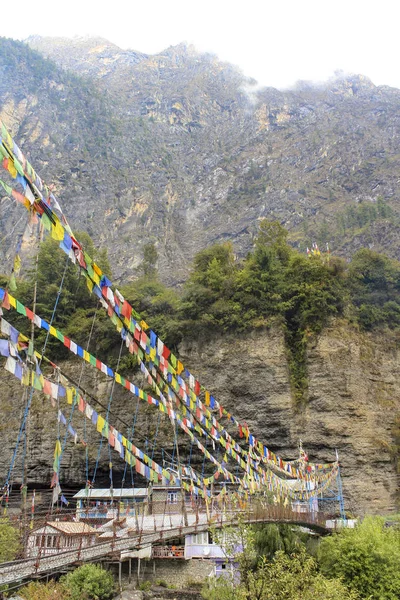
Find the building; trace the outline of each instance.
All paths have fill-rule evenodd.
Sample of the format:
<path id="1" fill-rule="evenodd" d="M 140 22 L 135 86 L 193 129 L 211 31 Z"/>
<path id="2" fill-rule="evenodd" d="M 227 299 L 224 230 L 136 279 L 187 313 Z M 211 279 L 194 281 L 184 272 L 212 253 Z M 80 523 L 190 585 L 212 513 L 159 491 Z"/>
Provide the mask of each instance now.
<path id="1" fill-rule="evenodd" d="M 152 514 L 169 514 L 182 513 L 182 499 L 186 504 L 186 496 L 181 487 L 173 486 L 154 485 L 151 489 L 150 493 L 151 509 Z M 190 500 L 190 493 L 187 498 Z"/>
<path id="2" fill-rule="evenodd" d="M 48 523 L 34 531 L 28 536 L 27 553 L 28 558 L 39 556 L 43 557 L 56 554 L 63 551 L 87 547 L 95 543 L 97 535 L 97 530 L 86 523 L 80 522 L 54 521 Z"/>
<path id="3" fill-rule="evenodd" d="M 78 520 L 94 520 L 102 522 L 122 516 L 133 516 L 146 509 L 148 498 L 148 488 L 116 488 L 114 489 L 106 488 L 104 489 L 82 489 L 73 497 L 76 501 L 76 514 Z"/>

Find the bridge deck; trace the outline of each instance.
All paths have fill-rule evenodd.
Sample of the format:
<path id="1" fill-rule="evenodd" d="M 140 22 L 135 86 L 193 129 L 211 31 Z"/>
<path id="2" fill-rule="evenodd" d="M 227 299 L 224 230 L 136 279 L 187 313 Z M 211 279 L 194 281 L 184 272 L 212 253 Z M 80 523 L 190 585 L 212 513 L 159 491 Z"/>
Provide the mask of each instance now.
<path id="1" fill-rule="evenodd" d="M 87 547 L 83 547 L 82 542 L 79 547 L 71 550 L 61 550 L 49 556 L 37 556 L 7 563 L 0 564 L 0 584 L 8 584 L 48 573 L 59 571 L 75 563 L 100 560 L 110 555 L 116 555 L 121 556 L 121 552 L 136 550 L 154 543 L 207 530 L 211 527 L 220 527 L 242 523 L 248 524 L 277 522 L 303 526 L 311 528 L 321 533 L 327 533 L 325 522 L 317 513 L 296 513 L 289 509 L 278 506 L 258 506 L 247 510 L 214 511 L 211 515 L 200 511 L 188 511 L 184 514 L 163 514 L 139 516 L 135 519 L 131 519 L 135 524 L 135 532 L 127 527 L 125 536 L 121 537 L 123 532 L 113 529 L 112 539 L 108 539 L 102 542 L 99 536 L 97 542 Z"/>

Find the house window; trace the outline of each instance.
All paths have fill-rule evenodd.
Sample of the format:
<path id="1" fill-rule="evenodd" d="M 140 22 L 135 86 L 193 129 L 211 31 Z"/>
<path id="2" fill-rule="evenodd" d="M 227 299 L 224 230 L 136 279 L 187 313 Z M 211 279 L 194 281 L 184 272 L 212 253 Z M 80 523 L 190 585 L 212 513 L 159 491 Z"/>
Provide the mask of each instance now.
<path id="1" fill-rule="evenodd" d="M 192 535 L 192 544 L 197 545 L 206 545 L 209 543 L 208 540 L 208 532 L 201 532 L 203 533 L 198 533 L 194 535 Z"/>
<path id="2" fill-rule="evenodd" d="M 174 491 L 168 491 L 168 494 L 167 499 L 168 503 L 177 503 L 178 501 L 178 492 Z"/>

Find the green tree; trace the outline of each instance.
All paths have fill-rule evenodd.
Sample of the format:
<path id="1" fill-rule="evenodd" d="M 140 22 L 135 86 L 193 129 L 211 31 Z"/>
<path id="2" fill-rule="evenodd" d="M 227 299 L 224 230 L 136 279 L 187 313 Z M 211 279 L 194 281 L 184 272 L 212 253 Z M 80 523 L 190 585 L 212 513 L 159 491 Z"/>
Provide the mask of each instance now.
<path id="1" fill-rule="evenodd" d="M 102 568 L 98 565 L 90 564 L 85 564 L 62 577 L 60 581 L 68 592 L 68 598 L 71 600 L 107 600 L 112 597 L 114 590 L 114 582 L 112 574 Z"/>
<path id="2" fill-rule="evenodd" d="M 176 347 L 182 337 L 181 326 L 178 320 L 177 315 L 179 307 L 179 297 L 175 291 L 167 287 L 156 277 L 143 276 L 132 282 L 120 288 L 123 295 L 140 314 L 145 321 L 149 323 L 152 329 L 171 347 Z"/>
<path id="3" fill-rule="evenodd" d="M 354 255 L 349 268 L 348 281 L 351 298 L 356 310 L 356 316 L 361 326 L 367 330 L 380 325 L 387 325 L 392 328 L 400 326 L 400 263 L 385 256 L 365 248 L 360 250 Z"/>
<path id="4" fill-rule="evenodd" d="M 254 542 L 257 555 L 261 557 L 264 556 L 271 560 L 277 551 L 282 551 L 287 554 L 291 554 L 303 546 L 307 541 L 308 536 L 302 533 L 298 528 L 285 524 L 263 524 L 254 528 L 255 532 Z"/>
<path id="5" fill-rule="evenodd" d="M 279 550 L 271 561 L 264 556 L 255 568 L 249 570 L 244 574 L 239 565 L 240 573 L 240 580 L 221 577 L 219 581 L 210 581 L 201 593 L 206 600 L 313 600 L 360 600 L 357 592 L 349 589 L 340 579 L 329 579 L 319 572 L 315 559 L 308 555 L 304 547 L 300 547 L 297 552 L 289 555 Z"/>
<path id="6" fill-rule="evenodd" d="M 370 598 L 376 600 L 397 600 L 400 596 L 400 531 L 392 527 L 385 527 L 385 519 L 378 517 L 366 517 L 363 522 L 354 529 L 346 529 L 334 535 L 324 538 L 321 542 L 319 552 L 319 561 L 322 573 L 329 577 L 341 577 L 349 588 L 358 591 L 363 598 Z"/>
<path id="7" fill-rule="evenodd" d="M 6 518 L 2 518 L 0 522 L 0 562 L 6 562 L 14 560 L 16 558 L 21 547 L 20 544 L 20 540 L 18 530 L 14 527 L 11 524 Z"/>
<path id="8" fill-rule="evenodd" d="M 233 249 L 230 243 L 213 245 L 202 251 L 195 256 L 193 270 L 185 287 L 180 308 L 180 316 L 183 321 L 190 323 L 186 328 L 194 333 L 211 326 L 225 330 L 236 328 L 240 328 L 242 318 L 240 303 L 234 299 L 237 283 L 237 271 Z"/>
<path id="9" fill-rule="evenodd" d="M 155 245 L 152 241 L 144 245 L 143 250 L 143 260 L 141 264 L 141 270 L 144 276 L 149 277 L 153 277 L 157 274 L 156 266 L 158 258 L 158 253 Z"/>

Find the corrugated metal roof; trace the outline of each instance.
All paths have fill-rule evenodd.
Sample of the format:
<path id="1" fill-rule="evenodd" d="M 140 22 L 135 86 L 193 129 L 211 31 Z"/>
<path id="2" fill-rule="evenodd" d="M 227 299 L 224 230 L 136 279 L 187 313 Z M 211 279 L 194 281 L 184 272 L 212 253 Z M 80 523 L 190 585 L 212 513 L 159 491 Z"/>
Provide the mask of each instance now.
<path id="1" fill-rule="evenodd" d="M 98 500 L 99 499 L 111 499 L 111 497 L 116 498 L 127 498 L 125 499 L 140 497 L 147 497 L 148 493 L 148 488 L 116 488 L 112 490 L 105 488 L 106 489 L 91 489 L 89 490 L 83 489 L 73 496 L 73 498 L 78 499 L 86 498 Z"/>
<path id="2" fill-rule="evenodd" d="M 96 534 L 97 530 L 85 523 L 81 522 L 74 522 L 57 521 L 53 522 L 48 522 L 47 525 L 52 527 L 63 533 L 71 535 L 76 534 L 84 535 L 87 534 Z"/>

